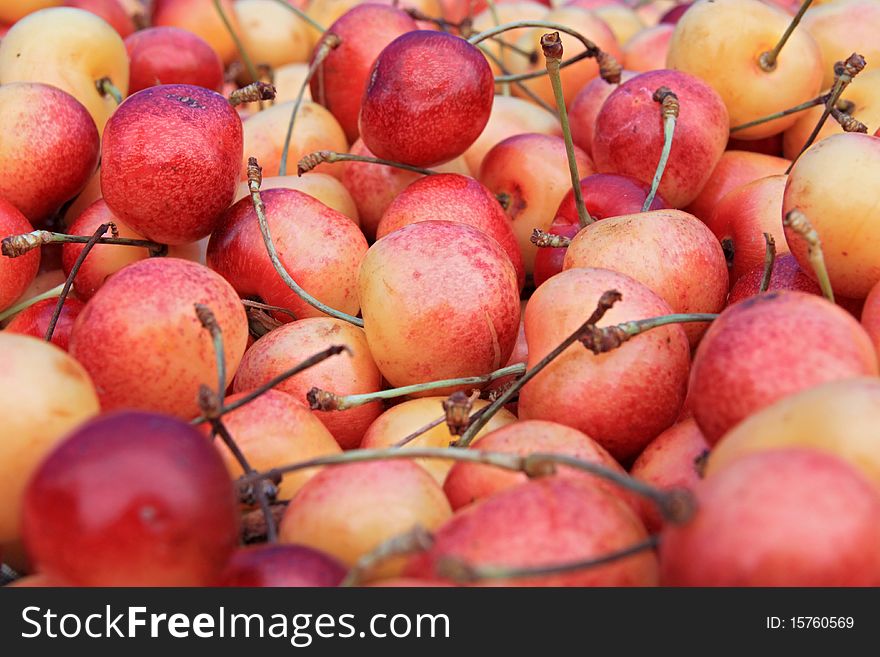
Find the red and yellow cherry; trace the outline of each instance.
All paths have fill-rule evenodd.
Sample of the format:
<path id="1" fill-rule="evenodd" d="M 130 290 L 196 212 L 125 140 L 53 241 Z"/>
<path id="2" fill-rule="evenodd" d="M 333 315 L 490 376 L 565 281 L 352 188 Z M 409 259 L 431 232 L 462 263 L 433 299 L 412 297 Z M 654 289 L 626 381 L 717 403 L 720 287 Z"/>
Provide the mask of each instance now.
<path id="1" fill-rule="evenodd" d="M 358 281 L 359 296 L 369 348 L 382 375 L 394 386 L 404 386 L 428 381 L 486 374 L 505 364 L 512 352 L 519 326 L 520 307 L 516 272 L 507 254 L 495 240 L 473 226 L 445 221 L 425 221 L 406 226 L 384 237 L 372 246 L 363 261 Z"/>
<path id="2" fill-rule="evenodd" d="M 862 325 L 871 337 L 880 358 L 880 282 L 877 283 L 869 294 L 865 301 L 861 317 Z"/>
<path id="3" fill-rule="evenodd" d="M 238 50 L 234 42 L 211 0 L 155 0 L 153 12 L 153 25 L 176 27 L 189 31 L 202 39 L 212 47 L 224 63 L 228 64 L 238 57 Z M 240 32 L 236 14 L 232 0 L 220 0 L 225 15 L 236 33 Z"/>
<path id="4" fill-rule="evenodd" d="M 880 31 L 880 5 L 870 0 L 846 0 L 842 2 L 826 2 L 819 5 L 812 5 L 804 15 L 800 27 L 814 38 L 820 49 L 823 75 L 822 88 L 827 90 L 834 84 L 834 64 L 853 52 L 861 54 L 869 62 L 874 63 L 880 60 L 880 49 L 875 35 Z"/>
<path id="5" fill-rule="evenodd" d="M 38 248 L 16 258 L 0 256 L 0 310 L 4 310 L 9 307 L 26 292 L 36 277 L 40 267 L 41 253 Z M 17 235 L 27 233 L 32 230 L 32 226 L 25 216 L 12 204 L 0 197 L 0 235 L 5 236 Z"/>
<path id="6" fill-rule="evenodd" d="M 864 298 L 880 279 L 880 215 L 876 211 L 880 198 L 875 181 L 880 172 L 880 141 L 877 137 L 856 133 L 831 135 L 814 145 L 798 159 L 791 171 L 785 191 L 783 206 L 783 216 L 795 207 L 805 213 L 820 239 L 830 280 L 835 293 L 857 299 Z M 806 241 L 786 228 L 789 247 L 804 271 L 813 276 Z"/>
<path id="7" fill-rule="evenodd" d="M 290 322 L 272 331 L 256 342 L 244 355 L 233 383 L 234 392 L 243 393 L 260 386 L 313 355 L 335 345 L 343 345 L 349 348 L 351 353 L 334 356 L 278 384 L 275 389 L 289 394 L 300 403 L 307 404 L 306 394 L 314 387 L 340 396 L 376 392 L 382 388 L 382 377 L 371 355 L 364 330 L 345 321 L 328 317 L 315 317 Z M 342 448 L 350 449 L 358 446 L 366 430 L 382 411 L 381 403 L 373 402 L 342 411 L 314 411 L 314 417 L 321 421 Z"/>
<path id="8" fill-rule="evenodd" d="M 197 399 L 200 385 L 217 386 L 216 361 L 211 337 L 201 324 L 193 307 L 202 303 L 212 310 L 222 331 L 228 378 L 234 375 L 247 341 L 247 319 L 241 302 L 230 284 L 206 267 L 186 260 L 165 257 L 143 260 L 125 267 L 107 280 L 77 317 L 70 340 L 70 352 L 87 370 L 95 383 L 103 410 L 133 408 L 162 412 L 188 420 L 199 413 Z"/>
<path id="9" fill-rule="evenodd" d="M 670 89 L 679 97 L 680 109 L 668 162 L 658 190 L 672 207 L 683 208 L 693 201 L 702 189 L 725 149 L 729 128 L 727 111 L 719 95 L 708 85 L 696 77 L 676 71 L 661 70 L 641 74 L 620 85 L 606 100 L 596 119 L 592 151 L 598 172 L 627 174 L 649 184 L 653 179 L 664 141 L 664 131 L 660 104 L 653 99 L 654 93 L 662 86 Z"/>
<path id="10" fill-rule="evenodd" d="M 588 482 L 573 478 L 556 476 L 531 481 L 498 492 L 483 501 L 459 512 L 435 533 L 435 542 L 431 549 L 410 559 L 405 572 L 407 576 L 431 579 L 443 577 L 437 570 L 442 559 L 455 558 L 471 566 L 541 567 L 593 558 L 631 546 L 647 538 L 644 526 L 632 510 L 617 497 Z M 484 584 L 498 586 L 650 586 L 658 584 L 657 558 L 649 551 L 635 556 L 598 567 L 536 577 L 487 580 Z"/>
<path id="11" fill-rule="evenodd" d="M 339 179 L 329 174 L 313 172 L 300 176 L 294 175 L 263 177 L 261 185 L 261 191 L 280 188 L 297 190 L 313 197 L 325 205 L 351 219 L 356 225 L 360 226 L 360 219 L 357 207 L 351 195 Z M 245 180 L 239 184 L 236 194 L 235 202 L 250 196 L 248 184 Z"/>
<path id="12" fill-rule="evenodd" d="M 652 440 L 676 420 L 685 397 L 689 365 L 689 345 L 684 329 L 679 325 L 673 324 L 651 330 L 633 338 L 615 350 L 596 356 L 578 343 L 573 344 L 521 389 L 518 406 L 520 419 L 541 419 L 559 422 L 580 430 L 595 440 L 621 462 L 633 458 Z M 545 282 L 531 297 L 525 312 L 525 331 L 529 347 L 528 364 L 531 368 L 587 320 L 604 292 L 617 289 L 624 297 L 606 313 L 599 327 L 672 313 L 667 303 L 644 285 L 626 275 L 603 269 L 574 268 L 566 270 Z M 602 390 L 603 404 L 588 403 L 597 390 Z"/>
<path id="13" fill-rule="evenodd" d="M 424 469 L 410 461 L 390 460 L 339 465 L 325 468 L 308 482 L 289 505 L 280 523 L 279 538 L 282 543 L 302 545 L 321 551 L 337 559 L 350 569 L 362 557 L 389 539 L 411 530 L 418 526 L 433 532 L 450 518 L 451 510 L 442 489 Z M 404 561 L 398 557 L 381 564 L 368 575 L 373 578 L 386 578 L 400 575 Z"/>
<path id="14" fill-rule="evenodd" d="M 114 28 L 124 40 L 135 31 L 135 24 L 131 17 L 118 0 L 64 0 L 63 5 L 69 7 L 79 8 L 90 12 L 102 18 Z"/>
<path id="15" fill-rule="evenodd" d="M 521 289 L 525 280 L 525 270 L 517 239 L 507 216 L 498 200 L 484 185 L 470 177 L 457 174 L 441 174 L 424 177 L 414 182 L 397 196 L 382 216 L 376 232 L 377 240 L 404 226 L 422 221 L 437 220 L 459 222 L 478 228 L 497 241 L 508 255 L 517 274 L 518 285 Z"/>
<path id="16" fill-rule="evenodd" d="M 588 154 L 592 154 L 592 144 L 595 128 L 596 118 L 607 97 L 620 85 L 608 83 L 600 77 L 596 77 L 583 87 L 569 104 L 568 113 L 571 132 L 574 144 L 582 149 Z M 639 73 L 632 71 L 624 70 L 621 74 L 621 83 L 625 82 Z"/>
<path id="17" fill-rule="evenodd" d="M 875 521 L 880 511 L 880 493 L 862 474 L 840 459 L 809 448 L 775 449 L 741 458 L 705 480 L 696 488 L 697 512 L 689 523 L 664 529 L 660 549 L 661 584 L 672 586 L 877 586 L 880 581 L 880 553 L 873 547 L 880 542 L 880 525 Z"/>
<path id="18" fill-rule="evenodd" d="M 273 0 L 237 0 L 233 7 L 239 27 L 238 34 L 244 48 L 253 61 L 275 68 L 289 63 L 307 61 L 313 44 L 310 26 L 289 10 Z"/>
<path id="19" fill-rule="evenodd" d="M 53 298 L 38 302 L 15 315 L 13 319 L 7 324 L 4 330 L 10 333 L 17 333 L 43 339 L 46 333 L 57 305 L 58 300 Z M 84 307 L 84 303 L 73 297 L 67 297 L 65 301 L 54 329 L 51 342 L 63 350 L 67 351 L 74 321 Z"/>
<path id="20" fill-rule="evenodd" d="M 665 68 L 668 51 L 674 29 L 673 25 L 666 23 L 662 23 L 655 26 L 643 29 L 634 35 L 629 41 L 625 42 L 623 50 L 623 65 L 627 70 L 643 72 Z"/>
<path id="21" fill-rule="evenodd" d="M 694 416 L 707 441 L 713 445 L 729 430 L 755 412 L 791 394 L 825 382 L 861 376 L 875 376 L 879 373 L 877 355 L 866 332 L 848 312 L 820 297 L 799 292 L 776 291 L 759 295 L 729 307 L 712 324 L 697 349 L 691 373 L 690 400 Z"/>
<path id="22" fill-rule="evenodd" d="M 351 220 L 308 195 L 292 189 L 271 189 L 262 194 L 269 230 L 282 263 L 293 278 L 300 286 L 320 301 L 335 309 L 348 314 L 356 314 L 359 307 L 356 288 L 359 267 L 367 249 L 367 242 L 360 230 Z M 226 212 L 210 239 L 207 254 L 207 264 L 230 282 L 240 296 L 257 295 L 268 304 L 288 308 L 299 318 L 323 316 L 321 312 L 305 302 L 288 287 L 275 270 L 267 253 L 251 198 L 241 199 Z M 289 317 L 278 315 L 279 320 L 288 321 Z"/>
<path id="23" fill-rule="evenodd" d="M 43 9 L 60 5 L 63 0 L 4 0 L 0 5 L 0 22 L 12 24 L 31 13 Z"/>

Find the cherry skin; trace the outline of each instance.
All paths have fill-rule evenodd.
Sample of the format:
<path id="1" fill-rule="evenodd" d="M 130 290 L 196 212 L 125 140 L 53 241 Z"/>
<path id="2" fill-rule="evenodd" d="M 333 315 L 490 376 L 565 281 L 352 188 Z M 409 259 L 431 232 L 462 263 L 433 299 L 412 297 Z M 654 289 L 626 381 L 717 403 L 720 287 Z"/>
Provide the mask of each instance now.
<path id="1" fill-rule="evenodd" d="M 129 93 L 133 94 L 143 89 L 161 84 L 185 84 L 199 86 L 216 91 L 222 90 L 224 79 L 222 63 L 216 52 L 205 41 L 189 31 L 173 27 L 153 27 L 136 32 L 125 39 L 125 44 L 131 62 L 130 71 Z"/>
<path id="2" fill-rule="evenodd" d="M 35 249 L 24 255 L 14 258 L 0 256 L 0 310 L 4 310 L 10 306 L 26 291 L 37 275 L 40 266 L 41 256 L 41 249 Z M 0 196 L 0 236 L 17 235 L 29 232 L 33 229 L 30 223 L 20 211 Z"/>
<path id="3" fill-rule="evenodd" d="M 238 518 L 232 485 L 219 454 L 196 429 L 179 420 L 158 414 L 124 411 L 105 415 L 83 424 L 50 454 L 33 476 L 25 493 L 22 530 L 30 557 L 40 570 L 82 586 L 200 586 L 216 584 L 238 541 Z"/>
<path id="4" fill-rule="evenodd" d="M 337 560 L 319 551 L 301 545 L 261 545 L 238 549 L 230 560 L 222 576 L 220 585 L 230 587 L 336 587 L 341 583 L 347 572 L 345 567 Z"/>
<path id="5" fill-rule="evenodd" d="M 142 90 L 125 101 L 110 118 L 104 131 L 102 149 L 101 185 L 105 200 L 112 211 L 131 228 L 149 239 L 168 244 L 182 244 L 206 237 L 214 230 L 224 210 L 232 203 L 238 181 L 243 147 L 242 125 L 237 113 L 223 96 L 204 88 L 191 85 L 161 85 Z"/>
<path id="6" fill-rule="evenodd" d="M 494 94 L 494 79 L 490 68 L 481 52 L 461 38 L 440 32 L 418 30 L 404 34 L 393 41 L 380 53 L 375 62 L 363 98 L 359 121 L 360 132 L 366 146 L 378 157 L 417 166 L 433 166 L 453 159 L 463 154 L 478 137 L 487 123 L 491 112 Z"/>
<path id="7" fill-rule="evenodd" d="M 9 323 L 4 330 L 11 333 L 19 333 L 43 339 L 56 307 L 58 300 L 53 298 L 40 301 L 17 314 Z M 84 307 L 84 302 L 69 296 L 65 301 L 52 335 L 52 343 L 66 351 L 68 347 L 74 321 Z"/>

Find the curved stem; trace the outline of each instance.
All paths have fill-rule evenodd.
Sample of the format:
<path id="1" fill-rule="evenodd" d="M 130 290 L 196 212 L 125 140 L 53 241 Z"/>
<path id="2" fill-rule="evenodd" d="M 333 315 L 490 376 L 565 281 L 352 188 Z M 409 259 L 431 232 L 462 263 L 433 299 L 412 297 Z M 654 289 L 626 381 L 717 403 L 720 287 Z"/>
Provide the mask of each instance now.
<path id="1" fill-rule="evenodd" d="M 340 45 L 341 39 L 333 33 L 326 33 L 315 50 L 313 60 L 301 85 L 293 106 L 282 151 L 279 172 L 279 176 L 286 176 L 289 150 L 294 128 L 295 120 L 302 103 L 305 93 L 314 75 L 331 51 Z"/>
<path id="2" fill-rule="evenodd" d="M 327 30 L 311 17 L 307 14 L 293 5 L 292 5 L 286 0 L 273 0 L 296 15 L 302 20 L 307 23 L 313 28 L 322 34 Z"/>
<path id="3" fill-rule="evenodd" d="M 246 486 L 259 479 L 275 479 L 288 473 L 308 468 L 369 461 L 420 458 L 453 460 L 481 464 L 523 473 L 531 478 L 554 474 L 556 464 L 571 467 L 604 479 L 654 502 L 667 520 L 674 523 L 686 522 L 695 510 L 693 496 L 685 489 L 661 489 L 636 479 L 624 472 L 613 470 L 597 463 L 583 460 L 567 455 L 551 453 L 533 453 L 525 456 L 506 452 L 495 452 L 457 447 L 415 447 L 404 449 L 393 447 L 376 449 L 360 449 L 318 457 L 257 473 L 246 475 L 239 480 L 239 486 Z"/>
<path id="4" fill-rule="evenodd" d="M 70 291 L 72 284 L 88 254 L 105 232 L 112 229 L 115 234 L 116 227 L 113 223 L 109 222 L 100 225 L 81 251 L 76 260 L 63 286 L 51 318 L 44 338 L 46 342 L 51 342 L 54 332 L 56 326 L 63 308 L 64 303 Z"/>
<path id="5" fill-rule="evenodd" d="M 704 323 L 714 321 L 719 315 L 712 313 L 686 313 L 682 314 L 673 314 L 625 322 L 620 324 L 603 327 L 588 326 L 578 340 L 589 350 L 598 355 L 618 348 L 625 342 L 644 332 L 667 325 L 683 323 Z"/>
<path id="6" fill-rule="evenodd" d="M 563 52 L 563 45 L 558 32 L 544 34 L 541 38 L 541 44 L 546 63 L 546 67 L 553 91 L 563 135 L 574 198 L 580 227 L 583 228 L 594 222 L 586 208 L 582 194 L 580 179 L 562 86 L 559 70 Z"/>
<path id="7" fill-rule="evenodd" d="M 539 96 L 527 86 L 520 81 L 513 81 L 519 90 L 537 104 L 553 114 L 554 108 L 547 103 Z M 503 66 L 497 56 L 489 50 L 480 45 L 478 46 L 485 56 L 495 63 L 504 74 L 508 74 L 508 70 Z"/>
<path id="8" fill-rule="evenodd" d="M 434 542 L 433 536 L 421 525 L 416 525 L 413 529 L 393 537 L 383 542 L 373 550 L 360 557 L 341 583 L 339 587 L 346 587 L 359 586 L 370 571 L 380 564 L 392 558 L 425 551 L 431 548 Z"/>
<path id="9" fill-rule="evenodd" d="M 775 261 L 776 251 L 775 240 L 770 233 L 763 232 L 766 246 L 765 255 L 764 267 L 759 289 L 760 293 L 766 292 L 769 288 Z"/>
<path id="10" fill-rule="evenodd" d="M 259 75 L 256 68 L 240 38 L 236 32 L 233 26 L 221 4 L 221 0 L 212 0 L 214 7 L 236 47 L 250 77 L 252 82 L 259 80 Z"/>
<path id="11" fill-rule="evenodd" d="M 333 151 L 323 150 L 310 153 L 299 160 L 297 176 L 301 176 L 323 163 L 332 163 L 350 161 L 378 164 L 426 175 L 434 175 L 439 172 L 432 170 L 374 157 L 347 153 L 341 153 Z"/>
<path id="12" fill-rule="evenodd" d="M 274 312 L 280 313 L 289 316 L 292 320 L 296 320 L 297 318 L 293 312 L 285 308 L 247 299 L 241 299 L 242 304 L 247 308 L 252 308 Z"/>
<path id="13" fill-rule="evenodd" d="M 486 375 L 434 381 L 374 392 L 341 396 L 315 388 L 308 392 L 307 397 L 312 410 L 333 411 L 343 411 L 382 399 L 391 399 L 404 396 L 443 388 L 469 385 L 478 386 L 486 384 L 503 377 L 522 375 L 526 369 L 524 364 L 519 363 L 492 372 Z"/>
<path id="14" fill-rule="evenodd" d="M 62 283 L 52 289 L 30 298 L 5 310 L 0 313 L 0 322 L 4 321 L 34 305 L 44 300 L 59 297 L 66 285 Z"/>
<path id="15" fill-rule="evenodd" d="M 524 375 L 508 388 L 488 406 L 484 408 L 480 416 L 472 421 L 457 443 L 457 445 L 464 447 L 468 446 L 496 412 L 501 408 L 530 380 L 547 366 L 573 343 L 579 339 L 586 330 L 600 320 L 604 315 L 622 296 L 617 290 L 610 290 L 602 294 L 592 315 L 577 329 L 542 359 L 532 368 L 526 371 Z"/>
<path id="16" fill-rule="evenodd" d="M 825 262 L 821 242 L 817 231 L 813 228 L 806 215 L 800 210 L 796 208 L 788 212 L 783 219 L 783 226 L 791 230 L 806 241 L 808 248 L 808 257 L 812 268 L 824 296 L 833 303 L 835 299 L 833 290 Z"/>
<path id="17" fill-rule="evenodd" d="M 653 535 L 644 540 L 622 549 L 616 550 L 601 556 L 565 563 L 534 567 L 522 567 L 483 565 L 477 566 L 471 565 L 455 557 L 446 557 L 438 562 L 437 570 L 440 577 L 462 584 L 485 580 L 502 580 L 557 575 L 606 565 L 656 548 L 659 544 L 659 536 Z"/>
<path id="18" fill-rule="evenodd" d="M 211 336 L 215 354 L 218 376 L 217 397 L 222 401 L 227 387 L 225 354 L 222 333 L 215 316 L 209 307 L 203 304 L 196 303 L 194 307 L 197 316 L 203 328 L 207 330 Z"/>
<path id="19" fill-rule="evenodd" d="M 776 45 L 772 50 L 762 53 L 759 58 L 759 66 L 766 72 L 771 72 L 775 70 L 778 57 L 780 52 L 793 32 L 800 22 L 803 16 L 814 0 L 804 0 L 798 11 L 792 19 L 782 36 Z"/>
<path id="20" fill-rule="evenodd" d="M 655 172 L 649 194 L 646 198 L 641 211 L 646 213 L 652 205 L 667 165 L 672 145 L 677 118 L 680 110 L 679 101 L 675 93 L 665 87 L 660 87 L 653 95 L 653 99 L 661 104 L 661 111 L 663 119 L 664 133 L 664 141 L 659 160 Z"/>
<path id="21" fill-rule="evenodd" d="M 301 299 L 318 310 L 332 317 L 343 320 L 360 327 L 364 326 L 363 320 L 332 308 L 323 303 L 306 291 L 295 281 L 281 262 L 269 231 L 268 221 L 265 212 L 265 207 L 260 194 L 260 187 L 262 180 L 261 168 L 258 164 L 256 158 L 250 157 L 248 163 L 248 185 L 257 217 L 264 243 L 273 266 L 286 285 Z"/>
<path id="22" fill-rule="evenodd" d="M 501 24 L 499 15 L 494 0 L 486 0 L 487 6 L 490 12 L 493 22 L 496 27 Z M 503 47 L 499 47 L 499 66 L 503 69 L 506 65 L 506 53 Z M 502 95 L 506 96 L 510 95 L 510 82 L 502 82 L 501 87 Z M 502 44 L 507 43 L 499 37 L 493 37 L 493 39 Z"/>

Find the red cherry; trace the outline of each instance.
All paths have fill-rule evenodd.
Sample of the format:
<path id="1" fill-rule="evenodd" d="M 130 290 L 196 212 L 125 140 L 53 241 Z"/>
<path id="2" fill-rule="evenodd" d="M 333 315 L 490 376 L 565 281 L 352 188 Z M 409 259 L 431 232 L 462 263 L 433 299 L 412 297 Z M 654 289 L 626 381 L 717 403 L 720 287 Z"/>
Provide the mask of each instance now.
<path id="1" fill-rule="evenodd" d="M 346 575 L 347 569 L 335 559 L 321 552 L 305 546 L 297 545 L 262 545 L 237 550 L 231 559 L 222 577 L 221 585 L 231 587 L 337 587 Z"/>

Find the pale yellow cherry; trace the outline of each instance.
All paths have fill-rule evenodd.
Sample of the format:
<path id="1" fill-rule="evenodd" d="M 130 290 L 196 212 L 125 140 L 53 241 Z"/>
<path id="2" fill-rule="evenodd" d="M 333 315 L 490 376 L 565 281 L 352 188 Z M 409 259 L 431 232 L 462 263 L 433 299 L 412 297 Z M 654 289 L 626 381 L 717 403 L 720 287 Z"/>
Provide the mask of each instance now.
<path id="1" fill-rule="evenodd" d="M 496 4 L 497 22 L 491 10 L 488 7 L 474 17 L 473 30 L 478 33 L 491 29 L 497 25 L 510 23 L 518 21 L 543 20 L 548 11 L 547 5 L 529 0 L 523 0 L 518 2 Z M 512 61 L 515 56 L 510 48 L 506 48 L 496 40 L 489 39 L 480 43 L 480 48 L 490 53 L 505 64 L 505 68 L 509 68 Z M 498 35 L 498 40 L 502 40 L 508 44 L 515 44 L 522 35 L 530 32 L 532 28 L 515 28 Z M 491 57 L 486 58 L 496 76 L 501 74 L 499 64 Z"/>
<path id="2" fill-rule="evenodd" d="M 443 402 L 448 398 L 435 396 L 414 399 L 398 404 L 383 413 L 371 424 L 364 437 L 360 447 L 364 449 L 392 448 L 403 439 L 444 415 Z M 447 424 L 444 420 L 438 425 L 423 433 L 409 442 L 404 447 L 429 447 L 446 448 L 459 438 L 450 432 Z M 450 460 L 440 459 L 413 459 L 424 468 L 442 485 L 454 462 Z M 516 421 L 516 416 L 502 407 L 477 435 L 477 439 L 490 432 Z M 478 411 L 488 405 L 488 401 L 476 400 L 473 405 L 471 413 Z"/>
<path id="3" fill-rule="evenodd" d="M 42 10 L 27 16 L 15 24 L 0 42 L 0 84 L 20 81 L 41 82 L 55 86 L 71 94 L 85 106 L 95 121 L 100 132 L 117 105 L 113 97 L 99 92 L 95 82 L 108 77 L 124 97 L 128 92 L 129 64 L 127 51 L 119 34 L 105 21 L 94 14 L 80 9 L 60 7 Z"/>
<path id="4" fill-rule="evenodd" d="M 248 157 L 256 157 L 263 170 L 263 176 L 278 176 L 284 146 L 294 101 L 273 106 L 251 116 L 243 124 L 244 143 L 242 169 L 242 181 L 246 178 Z M 298 159 L 314 151 L 325 150 L 347 153 L 348 145 L 344 131 L 330 112 L 319 104 L 310 101 L 302 103 L 297 114 L 291 139 L 287 164 L 287 173 L 296 174 Z M 339 164 L 324 164 L 319 171 L 336 176 L 341 175 Z"/>
<path id="5" fill-rule="evenodd" d="M 791 14 L 757 0 L 700 0 L 688 9 L 676 25 L 669 47 L 667 66 L 701 78 L 713 87 L 722 98 L 728 110 L 731 126 L 737 126 L 794 106 L 813 98 L 819 93 L 823 77 L 821 53 L 815 41 L 805 29 L 795 29 L 779 55 L 773 70 L 764 70 L 760 63 L 762 54 L 773 49 L 791 22 Z M 796 114 L 739 131 L 737 139 L 759 139 L 781 132 L 798 120 Z"/>
<path id="6" fill-rule="evenodd" d="M 276 89 L 275 105 L 291 101 L 295 101 L 299 94 L 308 73 L 309 65 L 304 62 L 294 62 L 276 68 L 273 73 L 273 83 Z M 309 85 L 306 85 L 303 97 L 304 102 L 312 100 Z"/>
<path id="7" fill-rule="evenodd" d="M 617 41 L 621 46 L 627 43 L 631 38 L 645 27 L 645 24 L 638 14 L 632 9 L 622 4 L 609 4 L 593 9 L 594 13 L 606 23 L 614 34 Z"/>
<path id="8" fill-rule="evenodd" d="M 99 412 L 99 403 L 92 381 L 82 366 L 64 351 L 42 340 L 24 335 L 0 332 L 0 415 L 3 419 L 0 431 L 0 481 L 2 485 L 2 502 L 0 506 L 0 544 L 19 538 L 21 501 L 24 489 L 31 475 L 43 458 L 64 436 L 81 423 Z"/>
<path id="9" fill-rule="evenodd" d="M 832 3 L 825 3 L 818 7 L 815 2 L 805 14 L 801 25 L 816 41 L 820 48 L 822 56 L 823 88 L 830 88 L 834 79 L 833 65 L 854 52 L 863 56 L 869 64 L 868 72 L 880 62 L 880 0 L 839 0 Z"/>
<path id="10" fill-rule="evenodd" d="M 354 201 L 351 195 L 342 183 L 336 178 L 328 174 L 313 171 L 301 176 L 294 175 L 264 177 L 261 186 L 261 190 L 281 188 L 298 190 L 313 197 L 326 205 L 350 218 L 355 224 L 360 225 L 359 215 Z M 249 191 L 247 182 L 241 182 L 237 190 L 235 202 L 249 195 Z"/>
<path id="11" fill-rule="evenodd" d="M 843 93 L 842 99 L 854 103 L 850 115 L 867 126 L 869 134 L 873 134 L 880 126 L 880 69 L 871 70 L 869 66 L 853 80 Z M 784 157 L 791 159 L 796 158 L 812 132 L 823 112 L 823 107 L 817 106 L 799 114 L 799 118 L 795 124 L 785 131 L 783 138 Z M 831 135 L 843 132 L 841 125 L 833 118 L 829 118 L 816 137 L 815 143 Z M 880 53 L 875 61 L 880 62 Z"/>
<path id="12" fill-rule="evenodd" d="M 712 450 L 707 465 L 706 476 L 710 477 L 741 457 L 759 451 L 791 447 L 810 447 L 834 454 L 859 469 L 880 488 L 880 378 L 858 378 L 832 382 L 811 388 L 785 398 L 747 418 L 728 432 Z"/>
<path id="13" fill-rule="evenodd" d="M 274 68 L 285 64 L 297 62 L 306 62 L 311 54 L 312 39 L 309 26 L 295 14 L 273 0 L 238 0 L 233 7 L 240 27 L 238 33 L 249 56 L 255 64 L 266 64 Z"/>

